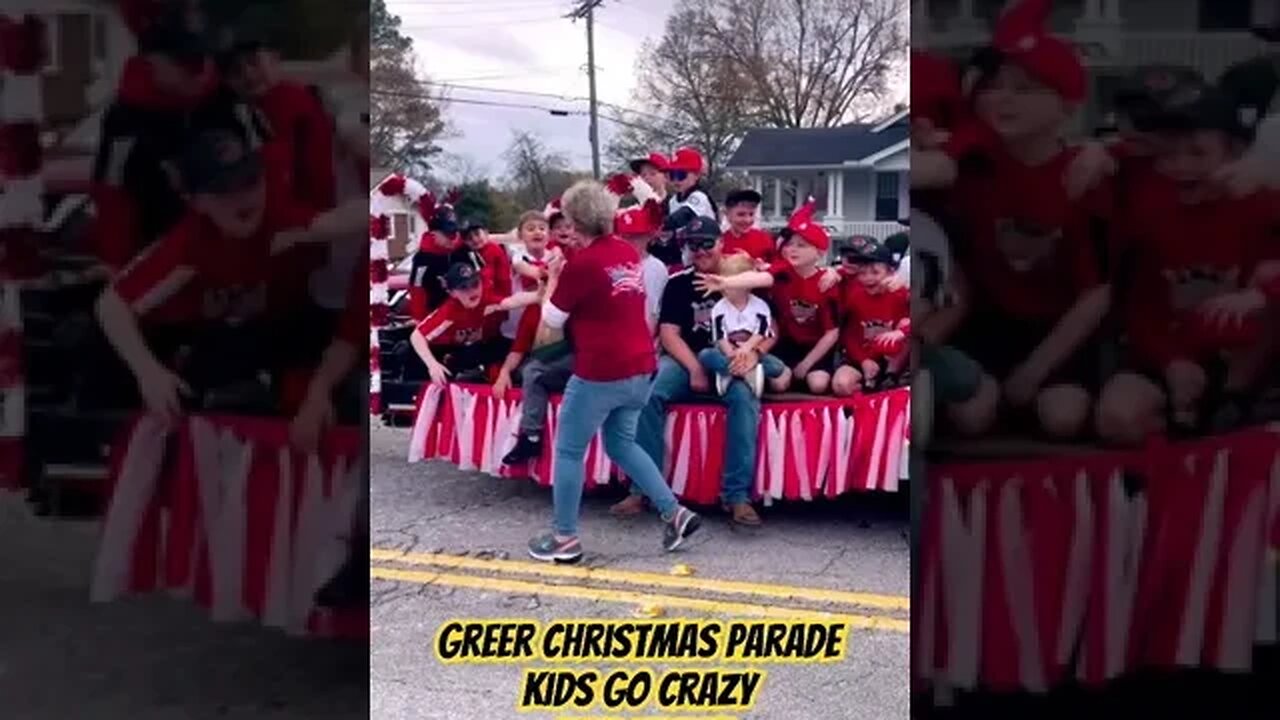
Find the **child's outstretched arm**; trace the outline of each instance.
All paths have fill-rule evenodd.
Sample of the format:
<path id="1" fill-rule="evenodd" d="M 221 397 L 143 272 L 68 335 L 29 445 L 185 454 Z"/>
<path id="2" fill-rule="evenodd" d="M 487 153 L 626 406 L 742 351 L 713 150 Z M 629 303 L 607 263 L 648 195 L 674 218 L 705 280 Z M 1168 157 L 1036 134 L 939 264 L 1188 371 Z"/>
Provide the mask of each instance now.
<path id="1" fill-rule="evenodd" d="M 147 345 L 138 323 L 137 317 L 126 302 L 112 287 L 108 287 L 99 298 L 95 308 L 97 318 L 109 342 L 132 372 L 144 401 L 151 412 L 162 417 L 171 418 L 181 411 L 180 395 L 190 395 L 191 391 L 185 382 L 163 364 Z"/>
<path id="2" fill-rule="evenodd" d="M 734 289 L 749 290 L 767 288 L 774 286 L 774 277 L 771 273 L 758 271 L 751 271 L 729 276 L 725 276 L 714 274 L 698 274 L 694 281 L 694 288 L 706 294 L 721 292 L 727 289 Z"/>
<path id="3" fill-rule="evenodd" d="M 495 312 L 509 311 L 536 304 L 542 301 L 543 295 L 542 291 L 535 290 L 533 291 L 525 291 L 513 294 L 505 298 L 498 303 L 485 307 L 485 314 L 491 314 Z"/>
<path id="4" fill-rule="evenodd" d="M 415 329 L 410 338 L 412 346 L 427 367 L 432 381 L 441 384 L 447 383 L 451 373 L 434 355 L 426 338 L 421 332 Z"/>

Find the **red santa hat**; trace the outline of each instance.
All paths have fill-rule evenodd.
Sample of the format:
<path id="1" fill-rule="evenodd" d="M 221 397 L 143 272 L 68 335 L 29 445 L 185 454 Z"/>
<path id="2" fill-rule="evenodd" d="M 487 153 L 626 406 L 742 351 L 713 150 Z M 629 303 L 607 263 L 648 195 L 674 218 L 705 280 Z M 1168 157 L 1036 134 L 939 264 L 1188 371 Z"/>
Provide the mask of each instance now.
<path id="1" fill-rule="evenodd" d="M 543 213 L 548 222 L 552 222 L 559 216 L 563 215 L 561 208 L 561 197 L 556 197 L 545 206 Z"/>
<path id="2" fill-rule="evenodd" d="M 813 218 L 817 205 L 816 200 L 810 196 L 806 202 L 792 214 L 784 231 L 784 240 L 794 237 L 799 237 L 823 252 L 830 248 L 830 237 L 825 228 Z"/>
<path id="3" fill-rule="evenodd" d="M 1001 53 L 1006 61 L 1019 66 L 1039 81 L 1055 91 L 1068 103 L 1077 104 L 1085 99 L 1087 92 L 1087 76 L 1080 56 L 1072 44 L 1061 38 L 1051 35 L 1046 28 L 1052 8 L 1052 0 L 1020 0 L 1001 15 L 994 28 L 992 46 Z"/>

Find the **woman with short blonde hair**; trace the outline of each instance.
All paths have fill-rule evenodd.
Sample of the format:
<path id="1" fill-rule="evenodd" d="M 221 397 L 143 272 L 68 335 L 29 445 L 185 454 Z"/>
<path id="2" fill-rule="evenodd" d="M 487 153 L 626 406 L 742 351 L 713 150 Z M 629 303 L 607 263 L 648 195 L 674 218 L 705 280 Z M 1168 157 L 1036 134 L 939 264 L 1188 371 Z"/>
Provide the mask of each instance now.
<path id="1" fill-rule="evenodd" d="M 636 428 L 641 409 L 648 403 L 651 376 L 656 370 L 656 352 L 648 329 L 641 259 L 637 249 L 612 233 L 617 200 L 600 182 L 581 181 L 563 195 L 561 209 L 572 222 L 580 247 L 569 264 L 555 263 L 549 268 L 556 288 L 542 308 L 543 335 L 566 328 L 574 349 L 573 371 L 562 400 L 556 437 L 553 487 L 554 519 L 552 531 L 531 540 L 528 552 L 537 560 L 574 563 L 582 557 L 578 520 L 584 477 L 584 458 L 589 441 L 602 429 L 605 453 L 650 500 L 665 522 L 663 548 L 672 552 L 700 526 L 700 518 L 678 502 L 651 458 L 636 444 Z"/>

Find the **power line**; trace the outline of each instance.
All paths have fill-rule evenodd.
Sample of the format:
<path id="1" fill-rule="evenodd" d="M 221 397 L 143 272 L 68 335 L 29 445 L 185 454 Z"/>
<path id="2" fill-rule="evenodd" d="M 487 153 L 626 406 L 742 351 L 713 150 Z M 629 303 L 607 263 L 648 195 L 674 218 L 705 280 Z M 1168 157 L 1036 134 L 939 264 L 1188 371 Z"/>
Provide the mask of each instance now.
<path id="1" fill-rule="evenodd" d="M 559 95 L 551 93 L 518 90 L 506 88 L 488 88 L 434 80 L 419 80 L 420 84 L 430 86 L 455 88 L 461 90 L 487 93 L 541 97 L 572 102 L 590 102 L 589 98 L 578 96 Z M 650 118 L 663 123 L 674 122 L 668 118 L 652 113 L 612 103 L 597 100 L 597 104 L 617 111 Z"/>
<path id="2" fill-rule="evenodd" d="M 544 24 L 552 22 L 558 22 L 562 20 L 562 16 L 551 17 L 529 18 L 508 22 L 496 23 L 491 21 L 473 24 L 451 25 L 426 25 L 422 24 L 402 25 L 401 29 L 410 31 L 414 30 L 429 31 L 467 29 L 492 28 L 499 23 L 502 27 L 539 24 Z"/>
<path id="3" fill-rule="evenodd" d="M 369 94 L 377 96 L 410 98 L 431 100 L 447 104 L 455 103 L 485 106 L 537 110 L 559 115 L 576 114 L 572 111 L 537 105 L 489 101 L 461 98 L 444 98 L 424 93 L 417 93 L 371 89 Z"/>

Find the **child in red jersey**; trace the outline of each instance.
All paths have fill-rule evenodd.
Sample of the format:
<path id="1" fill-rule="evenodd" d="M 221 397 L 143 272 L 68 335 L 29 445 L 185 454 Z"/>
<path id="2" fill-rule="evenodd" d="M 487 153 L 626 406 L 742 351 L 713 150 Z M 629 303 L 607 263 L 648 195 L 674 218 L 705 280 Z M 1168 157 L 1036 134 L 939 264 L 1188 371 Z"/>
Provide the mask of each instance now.
<path id="1" fill-rule="evenodd" d="M 411 344 L 426 366 L 432 381 L 443 384 L 453 377 L 478 375 L 485 378 L 506 356 L 511 343 L 500 334 L 501 312 L 533 304 L 539 297 L 537 293 L 522 293 L 511 296 L 503 296 L 496 293 L 482 281 L 481 274 L 469 263 L 454 263 L 445 276 L 444 283 L 450 298 L 418 325 L 411 337 Z"/>
<path id="2" fill-rule="evenodd" d="M 910 336 L 911 296 L 910 289 L 884 290 L 884 279 L 896 271 L 907 248 L 906 234 L 898 234 L 882 243 L 872 237 L 856 237 L 842 252 L 842 258 L 849 273 L 840 290 L 841 329 L 839 338 L 844 358 L 833 379 L 833 394 L 845 397 L 853 395 L 861 387 L 868 390 L 893 384 L 904 371 L 910 358 Z"/>
<path id="3" fill-rule="evenodd" d="M 324 263 L 327 253 L 323 244 L 277 243 L 288 231 L 307 229 L 316 214 L 312 209 L 295 205 L 287 193 L 267 185 L 261 155 L 249 149 L 246 139 L 234 132 L 215 130 L 196 134 L 176 161 L 176 177 L 190 206 L 180 222 L 116 276 L 97 303 L 97 314 L 107 338 L 134 375 L 147 409 L 158 416 L 172 416 L 181 410 L 184 396 L 203 406 L 210 392 L 253 378 L 270 368 L 277 338 L 269 332 L 271 318 L 288 317 L 306 302 L 306 272 Z M 183 367 L 171 367 L 148 343 L 141 330 L 142 322 L 179 328 L 199 327 L 203 333 L 241 342 L 193 352 Z"/>
<path id="4" fill-rule="evenodd" d="M 1108 246 L 1106 231 L 1111 210 L 1109 188 L 1101 186 L 1080 199 L 1073 198 L 1065 182 L 1080 149 L 1067 147 L 1061 139 L 1068 121 L 1084 98 L 1087 85 L 1084 68 L 1073 46 L 1034 27 L 1008 27 L 996 36 L 997 59 L 978 83 L 974 98 L 976 116 L 999 137 L 999 147 L 984 151 L 983 162 L 964 166 L 948 201 L 961 242 L 955 245 L 956 258 L 971 286 L 970 312 L 954 344 L 982 366 L 986 375 L 1000 384 L 1007 408 L 1032 413 L 1047 436 L 1063 439 L 1077 437 L 1088 425 L 1098 361 L 1091 345 L 1110 304 L 1110 287 L 1104 283 L 1101 258 Z M 964 434 L 985 434 L 990 426 L 956 426 Z"/>
<path id="5" fill-rule="evenodd" d="M 730 227 L 723 235 L 723 253 L 728 254 L 743 252 L 755 260 L 757 269 L 765 269 L 776 261 L 778 257 L 776 243 L 771 234 L 756 226 L 757 213 L 762 199 L 760 194 L 754 190 L 744 189 L 729 193 L 725 201 L 726 214 Z"/>
<path id="6" fill-rule="evenodd" d="M 463 244 L 469 252 L 469 258 L 481 273 L 484 282 L 499 295 L 504 296 L 511 295 L 513 288 L 513 281 L 511 260 L 505 248 L 491 241 L 485 228 L 478 223 L 467 223 L 464 227 L 462 233 Z"/>
<path id="7" fill-rule="evenodd" d="M 1243 399 L 1259 378 L 1260 356 L 1267 349 L 1256 305 L 1237 314 L 1245 322 L 1221 324 L 1214 319 L 1216 312 L 1256 293 L 1247 290 L 1268 275 L 1280 251 L 1273 237 L 1280 224 L 1280 196 L 1264 192 L 1237 198 L 1222 194 L 1215 185 L 1214 174 L 1243 153 L 1246 137 L 1229 102 L 1215 89 L 1205 88 L 1180 105 L 1166 109 L 1163 149 L 1157 158 L 1156 170 L 1171 182 L 1161 185 L 1162 193 L 1144 192 L 1131 212 L 1147 221 L 1126 227 L 1135 262 L 1126 279 L 1132 290 L 1121 308 L 1129 343 L 1126 369 L 1111 378 L 1101 393 L 1096 425 L 1102 438 L 1119 445 L 1135 445 L 1171 425 L 1178 431 L 1197 431 L 1242 422 L 1249 406 Z"/>
<path id="8" fill-rule="evenodd" d="M 335 205 L 337 192 L 334 162 L 334 126 L 316 90 L 283 78 L 279 66 L 279 55 L 261 38 L 261 28 L 250 27 L 237 28 L 237 38 L 218 55 L 218 64 L 226 83 L 236 95 L 253 103 L 266 117 L 272 135 L 262 151 L 266 154 L 279 154 L 279 161 L 271 164 L 282 172 L 284 184 L 293 188 L 299 201 L 323 211 Z"/>

